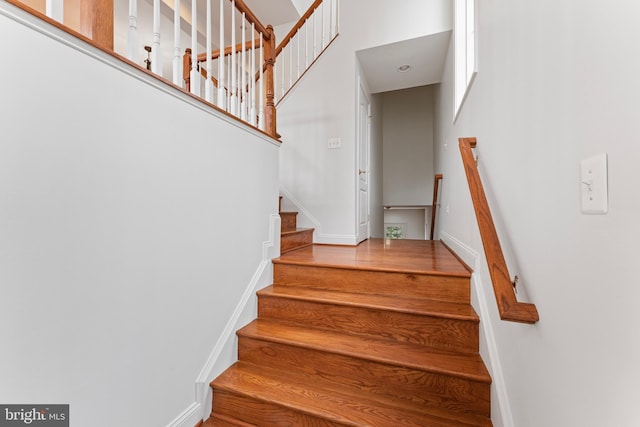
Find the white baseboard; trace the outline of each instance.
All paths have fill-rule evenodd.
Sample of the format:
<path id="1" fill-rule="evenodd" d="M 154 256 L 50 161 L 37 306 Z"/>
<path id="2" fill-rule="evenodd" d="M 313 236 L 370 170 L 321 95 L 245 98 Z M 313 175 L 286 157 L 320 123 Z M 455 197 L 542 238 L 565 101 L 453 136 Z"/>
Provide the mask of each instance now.
<path id="1" fill-rule="evenodd" d="M 167 427 L 193 427 L 203 419 L 203 411 L 201 405 L 198 403 L 193 403 L 175 419 L 168 424 Z"/>
<path id="2" fill-rule="evenodd" d="M 357 245 L 357 239 L 355 235 L 343 235 L 321 234 L 316 234 L 316 238 L 314 239 L 314 243 L 322 244 L 341 245 L 351 245 L 349 246 Z"/>
<path id="3" fill-rule="evenodd" d="M 173 427 L 192 427 L 206 416 L 211 410 L 212 397 L 210 382 L 233 362 L 237 360 L 236 341 L 235 332 L 248 321 L 255 319 L 256 315 L 257 299 L 256 292 L 272 282 L 272 275 L 271 260 L 280 255 L 280 218 L 279 214 L 272 214 L 270 218 L 269 240 L 263 243 L 263 252 L 261 261 L 245 290 L 233 313 L 213 348 L 204 366 L 197 377 L 195 387 L 196 402 L 192 405 L 168 426 Z"/>
<path id="4" fill-rule="evenodd" d="M 490 320 L 489 309 L 480 274 L 478 273 L 481 260 L 479 254 L 472 248 L 446 232 L 440 231 L 441 240 L 466 263 L 474 272 L 471 279 L 472 287 L 476 294 L 477 306 L 475 307 L 479 313 L 481 320 L 481 325 L 488 354 L 482 354 L 483 359 L 489 362 L 489 366 L 492 378 L 492 382 L 498 402 L 500 420 L 494 420 L 494 425 L 505 427 L 514 427 L 513 418 L 511 411 L 503 373 L 496 341 L 493 326 Z"/>

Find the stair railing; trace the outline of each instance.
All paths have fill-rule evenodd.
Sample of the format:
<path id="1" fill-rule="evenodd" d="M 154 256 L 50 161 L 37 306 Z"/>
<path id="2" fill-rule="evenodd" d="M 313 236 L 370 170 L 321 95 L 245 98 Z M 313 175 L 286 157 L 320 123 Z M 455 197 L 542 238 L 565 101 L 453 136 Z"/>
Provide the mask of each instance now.
<path id="1" fill-rule="evenodd" d="M 277 100 L 276 105 L 282 101 L 296 84 L 333 42 L 339 34 L 339 7 L 338 0 L 315 0 L 289 32 L 282 40 L 276 49 L 275 91 Z"/>
<path id="2" fill-rule="evenodd" d="M 431 215 L 430 240 L 434 240 L 435 226 L 437 215 L 437 208 L 439 205 L 439 186 L 440 182 L 443 178 L 443 174 L 435 174 L 434 179 L 434 184 Z"/>
<path id="3" fill-rule="evenodd" d="M 196 26 L 192 26 L 192 46 L 186 50 L 182 60 L 184 85 L 187 90 L 213 104 L 223 110 L 277 138 L 273 82 L 273 69 L 275 62 L 275 38 L 272 26 L 264 26 L 242 0 L 230 0 L 230 14 L 229 31 L 225 32 L 225 0 L 219 2 L 219 14 L 218 33 L 215 38 L 216 44 L 225 48 L 212 49 L 214 38 L 211 34 L 210 10 L 206 13 L 207 21 L 205 34 L 206 46 L 205 53 L 194 55 L 198 48 L 198 35 Z M 193 9 L 192 15 L 197 14 L 197 10 Z M 207 0 L 209 7 L 212 0 Z"/>
<path id="4" fill-rule="evenodd" d="M 108 53 L 117 53 L 141 68 L 171 82 L 216 107 L 262 130 L 277 139 L 274 82 L 273 74 L 276 47 L 273 27 L 263 25 L 242 0 L 129 0 L 127 22 L 114 21 L 114 0 L 79 0 L 80 20 L 78 27 L 67 27 L 63 22 L 65 0 L 47 0 L 41 10 L 36 10 L 16 0 L 7 1 L 77 37 L 81 38 Z M 160 28 L 167 30 L 166 19 L 173 22 L 173 42 L 165 41 Z M 153 29 L 146 33 L 139 29 L 139 20 Z M 114 37 L 115 28 L 127 37 Z M 191 44 L 186 56 L 183 44 Z M 205 54 L 192 54 L 203 50 L 203 45 Z"/>
<path id="5" fill-rule="evenodd" d="M 459 138 L 459 145 L 470 191 L 475 213 L 479 228 L 499 313 L 502 320 L 526 323 L 536 323 L 539 319 L 536 306 L 530 303 L 518 302 L 516 297 L 515 288 L 516 280 L 512 281 L 504 257 L 498 236 L 472 150 L 478 144 L 475 137 Z"/>

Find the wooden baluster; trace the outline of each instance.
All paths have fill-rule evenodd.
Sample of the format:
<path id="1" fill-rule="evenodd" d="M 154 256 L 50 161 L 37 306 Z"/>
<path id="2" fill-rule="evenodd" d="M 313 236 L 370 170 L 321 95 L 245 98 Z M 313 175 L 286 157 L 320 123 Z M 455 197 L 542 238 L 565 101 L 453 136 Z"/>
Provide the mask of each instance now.
<path id="1" fill-rule="evenodd" d="M 128 29 L 127 52 L 127 58 L 133 62 L 138 64 L 139 58 L 138 36 L 137 29 L 137 0 L 129 0 L 129 10 Z"/>
<path id="2" fill-rule="evenodd" d="M 176 85 L 181 85 L 182 80 L 181 59 L 181 31 L 180 24 L 181 20 L 180 15 L 180 0 L 174 0 L 174 47 L 173 70 L 173 83 Z"/>
<path id="3" fill-rule="evenodd" d="M 191 59 L 191 48 L 187 48 L 183 57 L 183 74 L 184 86 L 187 91 L 190 91 L 191 87 L 190 82 Z"/>
<path id="4" fill-rule="evenodd" d="M 47 16 L 63 24 L 64 16 L 64 0 L 46 0 L 46 4 L 45 8 L 46 12 L 46 16 Z"/>
<path id="5" fill-rule="evenodd" d="M 259 99 L 259 107 L 258 124 L 260 129 L 266 130 L 265 123 L 265 116 L 264 107 L 266 103 L 265 97 L 264 84 L 264 64 L 265 66 L 264 57 L 264 35 L 260 33 L 259 61 L 259 89 L 258 93 Z"/>
<path id="6" fill-rule="evenodd" d="M 161 38 L 160 29 L 160 16 L 161 0 L 153 0 L 153 37 L 151 57 L 151 71 L 158 75 L 162 77 L 162 61 L 160 38 Z"/>
<path id="7" fill-rule="evenodd" d="M 274 138 L 277 138 L 276 110 L 275 105 L 274 78 L 274 66 L 276 61 L 275 54 L 276 47 L 275 42 L 275 36 L 273 28 L 270 24 L 267 28 L 269 36 L 269 40 L 265 45 L 266 70 L 265 99 L 265 132 Z"/>
<path id="8" fill-rule="evenodd" d="M 226 110 L 226 97 L 225 88 L 226 84 L 225 77 L 225 61 L 224 48 L 225 44 L 224 39 L 224 0 L 220 0 L 220 23 L 219 21 L 220 28 L 219 39 L 220 53 L 218 61 L 218 97 L 217 104 L 219 108 Z"/>
<path id="9" fill-rule="evenodd" d="M 206 70 L 205 93 L 205 100 L 208 102 L 213 102 L 212 67 L 212 60 L 211 56 L 212 50 L 212 9 L 211 0 L 206 0 L 206 11 L 207 15 L 206 20 Z"/>
<path id="10" fill-rule="evenodd" d="M 200 78 L 198 74 L 198 69 L 197 38 L 198 34 L 197 29 L 197 0 L 191 0 L 191 4 L 192 8 L 191 13 L 191 52 L 192 50 L 190 69 L 190 83 L 191 81 L 190 92 L 200 97 Z"/>

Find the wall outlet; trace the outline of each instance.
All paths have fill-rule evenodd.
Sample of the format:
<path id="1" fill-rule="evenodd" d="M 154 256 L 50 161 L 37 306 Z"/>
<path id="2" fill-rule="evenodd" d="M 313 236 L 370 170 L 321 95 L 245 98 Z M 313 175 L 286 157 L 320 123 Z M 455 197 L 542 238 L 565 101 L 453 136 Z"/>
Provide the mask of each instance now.
<path id="1" fill-rule="evenodd" d="M 337 149 L 341 147 L 341 139 L 339 138 L 332 138 L 328 139 L 328 148 L 331 149 Z"/>

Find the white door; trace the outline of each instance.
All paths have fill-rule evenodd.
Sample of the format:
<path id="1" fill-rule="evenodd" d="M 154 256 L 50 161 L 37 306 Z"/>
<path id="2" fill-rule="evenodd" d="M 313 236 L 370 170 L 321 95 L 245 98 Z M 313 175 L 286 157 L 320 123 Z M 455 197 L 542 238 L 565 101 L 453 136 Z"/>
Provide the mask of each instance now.
<path id="1" fill-rule="evenodd" d="M 357 167 L 358 181 L 357 190 L 358 194 L 357 199 L 357 238 L 358 242 L 362 242 L 370 237 L 369 222 L 370 211 L 369 206 L 369 182 L 370 178 L 369 167 L 370 121 L 370 104 L 366 94 L 361 85 L 360 86 L 358 100 L 357 147 L 358 151 L 357 156 Z"/>

